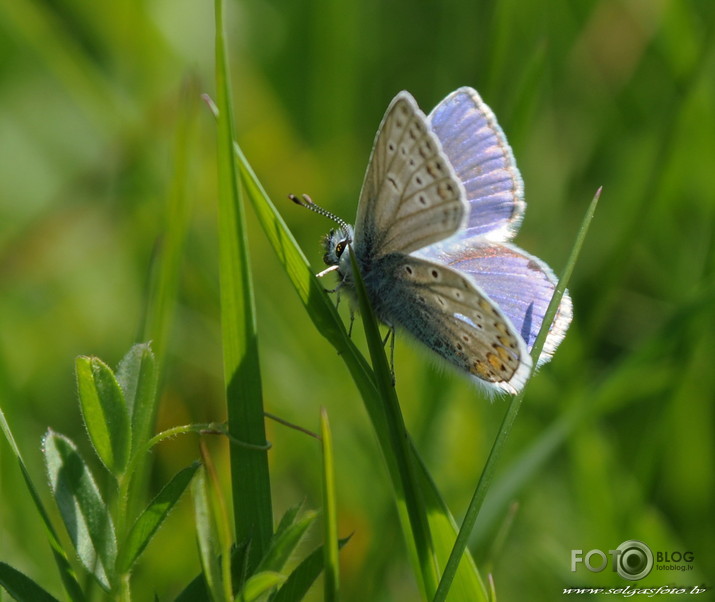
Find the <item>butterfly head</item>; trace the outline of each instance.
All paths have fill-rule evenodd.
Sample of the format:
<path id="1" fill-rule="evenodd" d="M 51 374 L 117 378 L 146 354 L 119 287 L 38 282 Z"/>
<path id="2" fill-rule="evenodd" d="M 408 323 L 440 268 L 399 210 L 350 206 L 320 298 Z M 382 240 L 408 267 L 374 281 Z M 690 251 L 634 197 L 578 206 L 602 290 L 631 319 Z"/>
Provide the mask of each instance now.
<path id="1" fill-rule="evenodd" d="M 344 253 L 347 249 L 353 238 L 353 230 L 351 226 L 344 224 L 339 228 L 330 230 L 323 238 L 322 242 L 325 252 L 323 259 L 326 265 L 330 266 L 339 264 Z"/>
<path id="2" fill-rule="evenodd" d="M 353 239 L 353 228 L 343 220 L 337 216 L 314 203 L 308 195 L 303 194 L 301 199 L 294 195 L 289 195 L 290 200 L 297 204 L 323 216 L 327 217 L 337 223 L 339 227 L 331 230 L 323 239 L 322 243 L 325 251 L 323 259 L 327 266 L 335 266 L 339 265 L 345 251 Z"/>

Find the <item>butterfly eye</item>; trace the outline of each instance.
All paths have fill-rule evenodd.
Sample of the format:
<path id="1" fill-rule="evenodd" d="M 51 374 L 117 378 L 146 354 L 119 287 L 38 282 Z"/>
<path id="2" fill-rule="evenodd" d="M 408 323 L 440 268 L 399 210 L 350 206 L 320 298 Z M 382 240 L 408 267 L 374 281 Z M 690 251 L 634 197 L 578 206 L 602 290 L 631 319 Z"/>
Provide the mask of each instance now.
<path id="1" fill-rule="evenodd" d="M 337 256 L 340 257 L 342 254 L 346 246 L 346 241 L 340 241 L 336 246 L 335 251 Z"/>

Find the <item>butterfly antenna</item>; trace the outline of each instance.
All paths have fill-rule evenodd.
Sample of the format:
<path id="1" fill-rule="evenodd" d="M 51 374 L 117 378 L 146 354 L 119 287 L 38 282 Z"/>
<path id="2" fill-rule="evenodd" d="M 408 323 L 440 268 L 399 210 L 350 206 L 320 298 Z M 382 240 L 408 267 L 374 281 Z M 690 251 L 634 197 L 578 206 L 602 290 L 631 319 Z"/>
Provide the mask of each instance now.
<path id="1" fill-rule="evenodd" d="M 313 202 L 309 195 L 305 194 L 300 198 L 293 194 L 291 194 L 287 197 L 295 203 L 316 213 L 330 219 L 338 224 L 345 232 L 349 232 L 350 228 L 348 224 L 344 220 Z"/>

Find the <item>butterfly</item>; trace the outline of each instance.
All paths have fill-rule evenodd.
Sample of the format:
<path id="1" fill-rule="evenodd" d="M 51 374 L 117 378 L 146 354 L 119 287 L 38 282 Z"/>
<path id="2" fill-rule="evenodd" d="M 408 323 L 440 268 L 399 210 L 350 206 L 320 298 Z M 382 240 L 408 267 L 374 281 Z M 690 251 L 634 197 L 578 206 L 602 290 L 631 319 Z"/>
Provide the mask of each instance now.
<path id="1" fill-rule="evenodd" d="M 473 88 L 463 87 L 446 96 L 427 117 L 410 94 L 403 90 L 392 100 L 377 131 L 360 196 L 354 227 L 312 202 L 307 195 L 290 199 L 337 222 L 338 227 L 330 231 L 323 242 L 327 267 L 319 276 L 337 270 L 340 280 L 337 288 L 355 292 L 350 253 L 354 253 L 370 300 L 378 319 L 393 329 L 398 327 L 488 392 L 519 393 L 533 368 L 530 353 L 558 280 L 546 263 L 510 243 L 521 223 L 525 208 L 523 182 L 507 140 L 492 111 Z M 572 318 L 572 302 L 567 292 L 561 301 L 537 364 L 547 362 L 563 339 Z"/>

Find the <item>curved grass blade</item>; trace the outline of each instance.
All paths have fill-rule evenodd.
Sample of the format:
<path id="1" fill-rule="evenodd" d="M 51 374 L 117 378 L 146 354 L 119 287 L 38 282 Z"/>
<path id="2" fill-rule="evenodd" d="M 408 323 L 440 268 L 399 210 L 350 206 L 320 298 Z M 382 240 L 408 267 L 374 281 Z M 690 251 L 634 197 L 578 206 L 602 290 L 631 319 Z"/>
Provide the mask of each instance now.
<path id="1" fill-rule="evenodd" d="M 45 590 L 33 580 L 24 574 L 4 562 L 0 562 L 0 587 L 3 587 L 15 600 L 39 602 L 60 602 Z"/>
<path id="2" fill-rule="evenodd" d="M 43 440 L 43 449 L 50 486 L 71 540 L 78 554 L 80 560 L 89 573 L 93 575 L 104 589 L 108 591 L 112 588 L 117 551 L 116 536 L 112 520 L 107 507 L 87 466 L 72 441 L 49 429 Z"/>
<path id="3" fill-rule="evenodd" d="M 117 564 L 120 573 L 128 572 L 141 554 L 183 493 L 201 463 L 196 462 L 192 465 L 179 471 L 161 490 L 137 519 L 123 544 Z"/>
<path id="4" fill-rule="evenodd" d="M 519 394 L 512 398 L 486 462 L 462 523 L 458 535 L 436 592 L 432 602 L 443 602 L 446 598 L 461 558 L 464 553 L 478 515 L 493 479 L 498 460 L 509 436 L 524 397 L 528 382 Z M 545 340 L 571 276 L 591 222 L 601 193 L 600 187 L 588 207 L 568 259 L 566 266 L 553 295 L 531 353 L 535 365 L 543 347 Z"/>
<path id="5" fill-rule="evenodd" d="M 286 577 L 280 573 L 272 571 L 262 571 L 251 576 L 246 582 L 240 593 L 235 599 L 239 602 L 254 602 L 260 599 L 266 594 L 273 590 L 285 582 Z"/>
<path id="6" fill-rule="evenodd" d="M 244 188 L 264 231 L 316 328 L 336 350 L 348 368 L 362 398 L 381 447 L 394 486 L 397 491 L 398 469 L 396 459 L 388 444 L 390 440 L 385 414 L 378 391 L 374 374 L 368 363 L 350 338 L 332 302 L 311 270 L 307 260 L 281 216 L 274 206 L 238 145 L 234 142 L 235 154 Z M 432 479 L 428 476 L 420 476 L 420 486 L 430 488 L 424 494 L 426 501 L 430 502 L 428 520 L 434 537 L 441 542 L 453 542 L 457 532 L 456 525 Z M 458 580 L 467 594 L 462 598 L 468 602 L 486 600 L 487 593 L 473 562 L 470 558 L 458 566 Z M 398 513 L 413 563 L 417 557 L 407 511 L 403 503 L 397 498 Z M 446 559 L 452 543 L 446 544 L 437 550 L 441 566 Z M 421 464 L 416 450 L 412 446 L 412 452 Z M 419 473 L 428 474 L 423 466 Z"/>
<path id="7" fill-rule="evenodd" d="M 0 408 L 0 426 L 15 456 L 29 492 L 46 529 L 49 543 L 65 589 L 71 599 L 75 602 L 84 602 L 85 596 L 77 581 L 75 573 L 59 540 L 55 530 L 33 483 L 4 414 Z"/>
<path id="8" fill-rule="evenodd" d="M 315 550 L 298 565 L 293 571 L 280 589 L 270 598 L 271 602 L 298 602 L 303 600 L 312 585 L 323 570 L 325 553 L 322 545 Z M 349 537 L 338 541 L 338 548 L 341 549 L 350 539 Z"/>
<path id="9" fill-rule="evenodd" d="M 208 487 L 205 471 L 202 467 L 192 482 L 192 493 L 195 509 L 195 520 L 203 578 L 211 600 L 218 601 L 227 599 L 224 593 L 222 574 L 220 563 L 220 546 L 211 510 Z"/>
<path id="10" fill-rule="evenodd" d="M 378 325 L 364 286 L 355 254 L 351 251 L 350 257 L 356 291 L 368 346 L 376 376 L 382 406 L 385 411 L 391 450 L 395 457 L 398 470 L 398 478 L 395 482 L 397 495 L 403 498 L 410 523 L 422 579 L 423 592 L 429 599 L 436 590 L 438 577 L 433 543 L 423 497 L 417 480 L 412 451 L 394 386 Z"/>
<path id="11" fill-rule="evenodd" d="M 317 516 L 316 512 L 311 511 L 306 513 L 290 525 L 284 528 L 272 538 L 270 546 L 266 554 L 261 560 L 255 572 L 277 572 L 283 569 L 287 561 L 293 553 L 305 534 L 307 530 Z"/>

